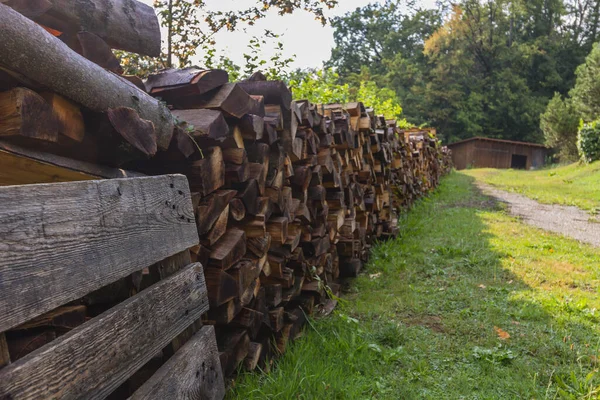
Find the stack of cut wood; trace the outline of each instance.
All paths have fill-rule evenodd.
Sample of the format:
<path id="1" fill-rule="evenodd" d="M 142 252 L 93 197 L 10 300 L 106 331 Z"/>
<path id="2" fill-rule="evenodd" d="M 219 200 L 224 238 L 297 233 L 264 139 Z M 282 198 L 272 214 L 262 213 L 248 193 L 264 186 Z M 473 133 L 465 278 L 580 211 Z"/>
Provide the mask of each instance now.
<path id="1" fill-rule="evenodd" d="M 331 311 L 336 304 L 332 297 L 339 292 L 338 278 L 356 276 L 367 259 L 374 240 L 397 234 L 397 213 L 436 186 L 448 162 L 432 132 L 401 132 L 394 122 L 359 104 L 313 104 L 308 100 L 293 101 L 289 88 L 282 82 L 265 80 L 260 73 L 243 82 L 229 83 L 226 71 L 194 68 L 164 70 L 142 82 L 139 78 L 119 76 L 121 68 L 109 49 L 116 48 L 152 55 L 156 53 L 158 27 L 144 5 L 120 0 L 79 2 L 69 1 L 70 7 L 55 6 L 53 0 L 42 3 L 9 0 L 0 6 L 0 46 L 0 137 L 22 146 L 103 165 L 120 167 L 150 175 L 184 173 L 189 180 L 200 244 L 192 248 L 192 259 L 203 264 L 211 310 L 202 319 L 215 327 L 223 371 L 229 375 L 241 364 L 250 371 L 269 357 L 284 352 L 289 341 L 299 335 L 307 314 Z M 106 25 L 90 23 L 108 17 Z M 54 60 L 53 68 L 46 68 L 48 60 Z M 116 300 L 108 296 L 103 302 Z"/>
<path id="2" fill-rule="evenodd" d="M 204 264 L 211 308 L 204 323 L 215 324 L 224 373 L 229 376 L 240 364 L 251 370 L 268 357 L 285 351 L 288 341 L 298 335 L 307 315 L 319 307 L 330 311 L 336 303 L 328 295 L 339 291 L 338 278 L 357 276 L 375 239 L 393 236 L 397 231 L 397 204 L 393 203 L 392 187 L 395 177 L 407 172 L 413 177 L 403 185 L 415 194 L 411 200 L 431 189 L 439 179 L 438 149 L 436 140 L 428 140 L 425 147 L 414 139 L 406 141 L 400 138 L 395 121 L 387 121 L 361 103 L 316 105 L 306 100 L 292 101 L 292 94 L 283 82 L 265 80 L 259 73 L 247 81 L 229 84 L 223 71 L 183 70 L 168 70 L 150 77 L 145 84 L 149 92 L 166 101 L 179 121 L 182 134 L 171 144 L 190 156 L 184 160 L 160 156 L 134 167 L 147 173 L 181 172 L 187 175 L 195 200 L 201 245 L 193 250 L 195 259 Z"/>

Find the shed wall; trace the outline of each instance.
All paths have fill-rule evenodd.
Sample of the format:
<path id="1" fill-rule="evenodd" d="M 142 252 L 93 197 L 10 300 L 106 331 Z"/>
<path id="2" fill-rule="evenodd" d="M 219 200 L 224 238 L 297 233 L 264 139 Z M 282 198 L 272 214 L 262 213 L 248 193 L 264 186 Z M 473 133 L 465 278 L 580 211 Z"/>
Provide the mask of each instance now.
<path id="1" fill-rule="evenodd" d="M 525 145 L 482 140 L 475 140 L 467 142 L 449 146 L 453 152 L 452 156 L 454 164 L 457 169 L 465 169 L 470 166 L 477 168 L 493 168 L 506 169 L 511 167 L 512 155 L 522 155 L 527 157 L 526 169 L 538 168 L 544 165 L 546 150 L 543 148 Z"/>

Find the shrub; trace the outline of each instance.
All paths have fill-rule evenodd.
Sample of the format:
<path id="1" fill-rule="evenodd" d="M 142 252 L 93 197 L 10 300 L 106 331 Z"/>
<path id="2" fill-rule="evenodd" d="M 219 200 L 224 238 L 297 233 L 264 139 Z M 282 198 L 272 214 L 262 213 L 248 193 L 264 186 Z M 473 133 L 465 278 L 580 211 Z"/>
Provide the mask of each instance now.
<path id="1" fill-rule="evenodd" d="M 577 141 L 578 129 L 580 119 L 570 98 L 564 99 L 557 93 L 549 103 L 544 114 L 541 115 L 541 128 L 544 134 L 546 145 L 557 150 L 561 162 L 576 161 L 578 157 Z"/>
<path id="2" fill-rule="evenodd" d="M 582 123 L 579 130 L 578 135 L 577 145 L 581 159 L 586 163 L 590 163 L 594 161 L 600 160 L 600 121 L 597 121 L 585 124 Z"/>

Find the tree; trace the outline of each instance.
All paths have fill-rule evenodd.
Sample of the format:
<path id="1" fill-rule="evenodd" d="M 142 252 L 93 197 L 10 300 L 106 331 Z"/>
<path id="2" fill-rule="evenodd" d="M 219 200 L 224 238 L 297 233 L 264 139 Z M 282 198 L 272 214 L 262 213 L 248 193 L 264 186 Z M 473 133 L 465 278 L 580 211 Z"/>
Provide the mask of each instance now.
<path id="1" fill-rule="evenodd" d="M 338 0 L 256 0 L 256 5 L 245 9 L 227 12 L 209 9 L 204 0 L 155 0 L 154 5 L 161 19 L 161 25 L 166 28 L 165 66 L 171 67 L 176 59 L 180 68 L 187 66 L 200 49 L 206 49 L 215 45 L 214 35 L 221 30 L 235 30 L 239 25 L 244 23 L 252 25 L 258 20 L 265 17 L 270 9 L 275 9 L 280 15 L 289 14 L 298 9 L 302 9 L 312 13 L 323 25 L 327 22 L 323 12 L 324 8 L 332 8 L 336 6 Z"/>
<path id="2" fill-rule="evenodd" d="M 548 105 L 545 112 L 541 116 L 541 128 L 544 134 L 546 145 L 558 150 L 558 156 L 561 161 L 576 161 L 578 157 L 577 140 L 578 129 L 580 118 L 570 98 L 565 99 L 557 92 Z"/>
<path id="3" fill-rule="evenodd" d="M 233 11 L 222 11 L 210 9 L 203 0 L 155 0 L 154 5 L 162 27 L 166 29 L 163 53 L 159 58 L 146 57 L 121 51 L 115 51 L 116 56 L 125 61 L 124 69 L 126 74 L 139 74 L 146 75 L 163 68 L 177 67 L 182 68 L 190 65 L 193 59 L 201 52 L 210 63 L 216 44 L 214 38 L 215 34 L 223 30 L 233 31 L 243 24 L 253 25 L 260 19 L 265 17 L 268 11 L 275 9 L 281 15 L 290 14 L 296 10 L 301 9 L 312 13 L 322 24 L 326 24 L 327 20 L 324 15 L 324 10 L 334 8 L 339 0 L 255 0 L 256 4 L 250 7 Z M 276 63 L 287 61 L 280 58 L 279 60 L 271 60 L 277 69 L 283 68 Z M 235 70 L 236 66 L 231 65 L 231 60 L 225 60 L 223 64 Z"/>
<path id="4" fill-rule="evenodd" d="M 584 63 L 577 68 L 576 73 L 577 77 L 575 87 L 571 90 L 570 95 L 573 101 L 575 107 L 581 117 L 587 122 L 600 118 L 600 45 L 596 45 L 586 59 Z"/>
<path id="5" fill-rule="evenodd" d="M 381 88 L 370 78 L 367 71 L 363 70 L 362 78 L 356 87 L 352 87 L 347 84 L 339 84 L 340 76 L 330 68 L 321 70 L 296 71 L 289 83 L 295 99 L 308 99 L 315 103 L 345 103 L 358 101 L 362 102 L 365 106 L 374 108 L 375 112 L 384 116 L 389 119 L 401 119 L 402 108 L 394 91 L 388 88 Z M 410 126 L 403 118 L 400 122 L 400 126 Z"/>
<path id="6" fill-rule="evenodd" d="M 436 10 L 419 9 L 412 1 L 406 8 L 401 2 L 389 0 L 382 4 L 363 7 L 334 21 L 336 47 L 329 63 L 339 70 L 341 83 L 356 83 L 361 70 L 367 67 L 378 87 L 388 87 L 394 90 L 403 106 L 405 116 L 418 123 L 427 123 L 437 128 L 446 141 L 453 141 L 478 135 L 515 140 L 541 142 L 545 140 L 540 124 L 541 115 L 556 92 L 565 97 L 576 82 L 575 70 L 584 60 L 598 36 L 600 2 L 589 0 L 477 0 L 444 1 Z"/>

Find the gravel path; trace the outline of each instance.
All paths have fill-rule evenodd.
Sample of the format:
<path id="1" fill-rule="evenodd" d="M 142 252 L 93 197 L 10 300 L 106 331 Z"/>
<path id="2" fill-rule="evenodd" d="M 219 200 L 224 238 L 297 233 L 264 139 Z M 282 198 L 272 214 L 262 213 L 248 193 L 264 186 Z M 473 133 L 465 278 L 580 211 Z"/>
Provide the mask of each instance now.
<path id="1" fill-rule="evenodd" d="M 596 222 L 591 222 L 591 216 L 577 207 L 569 206 L 552 205 L 542 204 L 521 195 L 500 190 L 488 185 L 478 182 L 477 186 L 484 194 L 492 197 L 499 201 L 507 204 L 511 214 L 519 217 L 526 223 L 548 231 L 558 233 L 563 235 L 600 248 L 600 223 Z"/>

